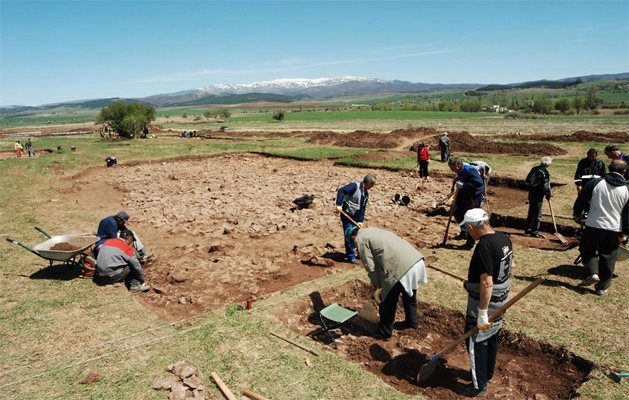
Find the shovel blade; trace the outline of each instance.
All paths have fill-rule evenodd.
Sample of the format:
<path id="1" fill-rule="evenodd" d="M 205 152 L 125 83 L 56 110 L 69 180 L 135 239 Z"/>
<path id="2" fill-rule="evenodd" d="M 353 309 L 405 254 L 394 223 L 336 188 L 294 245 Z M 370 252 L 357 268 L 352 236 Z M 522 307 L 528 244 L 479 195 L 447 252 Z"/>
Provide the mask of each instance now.
<path id="1" fill-rule="evenodd" d="M 419 371 L 417 377 L 416 384 L 423 384 L 431 377 L 435 370 L 441 359 L 433 357 L 430 361 L 422 366 Z"/>
<path id="2" fill-rule="evenodd" d="M 375 306 L 371 301 L 367 301 L 359 311 L 358 315 L 362 318 L 373 324 L 378 324 L 379 322 L 378 312 Z"/>

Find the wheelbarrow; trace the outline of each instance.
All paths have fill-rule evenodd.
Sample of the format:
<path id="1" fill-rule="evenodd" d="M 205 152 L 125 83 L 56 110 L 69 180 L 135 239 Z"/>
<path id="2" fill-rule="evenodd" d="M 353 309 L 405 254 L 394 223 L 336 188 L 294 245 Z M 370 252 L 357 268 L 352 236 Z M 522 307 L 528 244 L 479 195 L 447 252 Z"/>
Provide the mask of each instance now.
<path id="1" fill-rule="evenodd" d="M 47 238 L 47 240 L 32 247 L 32 248 L 22 243 L 11 238 L 6 238 L 7 241 L 17 245 L 40 257 L 49 261 L 49 266 L 52 267 L 54 262 L 62 262 L 62 265 L 77 265 L 81 267 L 83 277 L 92 277 L 96 266 L 96 260 L 91 256 L 86 253 L 100 238 L 92 234 L 66 235 L 51 236 L 39 227 L 34 227 Z"/>

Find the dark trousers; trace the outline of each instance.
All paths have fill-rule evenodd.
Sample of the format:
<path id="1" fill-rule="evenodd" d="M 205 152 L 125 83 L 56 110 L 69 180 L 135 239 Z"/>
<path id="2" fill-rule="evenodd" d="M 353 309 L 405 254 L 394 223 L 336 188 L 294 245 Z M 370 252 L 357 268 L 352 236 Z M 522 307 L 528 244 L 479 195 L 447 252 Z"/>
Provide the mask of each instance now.
<path id="1" fill-rule="evenodd" d="M 447 162 L 449 159 L 449 148 L 445 146 L 440 146 L 441 158 L 441 162 Z"/>
<path id="2" fill-rule="evenodd" d="M 385 337 L 390 337 L 392 334 L 397 306 L 400 295 L 402 296 L 405 318 L 405 323 L 407 327 L 415 328 L 419 326 L 419 321 L 417 309 L 416 291 L 413 291 L 413 295 L 409 296 L 404 289 L 403 285 L 398 281 L 392 288 L 379 306 L 380 322 L 379 321 L 378 333 Z"/>
<path id="3" fill-rule="evenodd" d="M 470 358 L 470 368 L 472 376 L 472 380 L 475 388 L 480 390 L 485 388 L 488 382 L 492 379 L 494 374 L 497 354 L 499 346 L 499 331 L 486 340 L 479 342 L 474 342 L 474 336 L 470 337 L 467 342 L 467 347 Z M 466 322 L 466 332 L 476 326 L 476 319 L 472 323 Z"/>
<path id="4" fill-rule="evenodd" d="M 420 160 L 419 163 L 419 174 L 420 178 L 428 177 L 429 176 L 428 167 L 428 160 Z"/>
<path id="5" fill-rule="evenodd" d="M 595 274 L 599 275 L 600 280 L 595 286 L 595 290 L 605 290 L 609 288 L 611 284 L 612 277 L 614 273 L 619 244 L 618 238 L 619 233 L 586 226 L 582 235 L 579 248 L 583 263 L 590 274 Z"/>
<path id="6" fill-rule="evenodd" d="M 100 276 L 95 274 L 93 278 L 94 283 L 98 285 L 105 285 L 120 282 L 124 280 L 125 284 L 128 288 L 144 283 L 145 279 L 143 272 L 125 266 L 125 267 L 121 269 L 119 273 L 111 276 Z"/>
<path id="7" fill-rule="evenodd" d="M 481 207 L 483 200 L 483 196 L 461 197 L 460 192 L 454 207 L 455 207 L 453 215 L 458 224 L 463 221 L 465 213 L 469 210 L 475 208 Z M 466 226 L 461 227 L 461 232 L 467 236 L 467 230 Z M 472 243 L 474 242 L 473 238 L 468 235 L 467 240 Z"/>
<path id="8" fill-rule="evenodd" d="M 352 244 L 348 240 L 344 239 L 345 250 L 347 259 L 351 261 L 356 259 L 354 248 Z M 351 222 L 350 222 L 348 218 L 341 214 L 340 217 L 342 223 L 343 231 L 343 235 L 344 237 L 345 230 L 349 227 L 356 226 Z M 357 222 L 354 216 L 350 215 L 353 220 Z"/>
<path id="9" fill-rule="evenodd" d="M 529 205 L 526 223 L 525 230 L 533 232 L 538 232 L 540 225 L 541 220 L 542 210 L 543 201 L 545 196 L 544 193 L 540 193 L 529 191 L 528 200 L 529 198 Z"/>

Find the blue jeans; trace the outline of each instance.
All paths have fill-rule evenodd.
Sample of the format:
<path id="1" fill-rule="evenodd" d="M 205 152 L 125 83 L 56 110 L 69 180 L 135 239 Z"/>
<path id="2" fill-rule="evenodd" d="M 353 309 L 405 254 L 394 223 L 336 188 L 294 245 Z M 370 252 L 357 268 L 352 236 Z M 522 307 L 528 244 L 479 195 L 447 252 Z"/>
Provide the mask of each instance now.
<path id="1" fill-rule="evenodd" d="M 348 241 L 344 239 L 345 250 L 346 252 L 346 256 L 349 261 L 352 261 L 356 259 L 354 248 L 352 244 Z M 341 214 L 340 217 L 342 223 L 343 229 L 343 237 L 345 237 L 344 233 L 347 228 L 355 225 L 347 219 L 344 215 Z M 352 219 L 354 219 L 353 215 L 352 217 L 351 215 Z"/>

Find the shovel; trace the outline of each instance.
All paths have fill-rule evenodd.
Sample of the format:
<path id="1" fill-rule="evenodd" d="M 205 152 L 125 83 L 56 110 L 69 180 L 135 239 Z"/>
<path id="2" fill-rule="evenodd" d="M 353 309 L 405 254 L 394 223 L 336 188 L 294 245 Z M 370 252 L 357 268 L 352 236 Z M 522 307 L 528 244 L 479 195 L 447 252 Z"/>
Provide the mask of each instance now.
<path id="1" fill-rule="evenodd" d="M 477 333 L 480 329 L 476 326 L 458 338 L 453 341 L 447 346 L 432 356 L 429 362 L 422 366 L 417 376 L 417 384 L 423 383 L 430 378 L 437 366 L 444 356 L 454 351 L 457 347 L 471 336 Z M 490 322 L 504 313 L 509 308 L 536 287 L 544 281 L 544 277 L 539 277 L 528 286 L 512 298 L 500 308 L 491 314 L 488 318 Z"/>
<path id="2" fill-rule="evenodd" d="M 359 227 L 358 223 L 353 220 L 348 214 L 341 210 L 338 210 L 340 214 L 341 214 L 346 217 L 349 221 L 357 227 Z"/>
<path id="3" fill-rule="evenodd" d="M 563 235 L 558 232 L 555 217 L 553 212 L 551 200 L 547 198 L 548 202 L 550 211 L 553 222 L 553 224 L 555 232 L 554 234 L 559 240 L 562 244 L 567 244 L 568 242 Z"/>
<path id="4" fill-rule="evenodd" d="M 442 243 L 442 245 L 445 245 L 447 241 L 449 229 L 451 222 L 454 210 L 456 206 L 456 203 L 458 195 L 458 188 L 454 193 L 453 197 L 453 201 L 450 207 L 450 210 L 447 224 L 446 229 Z"/>

